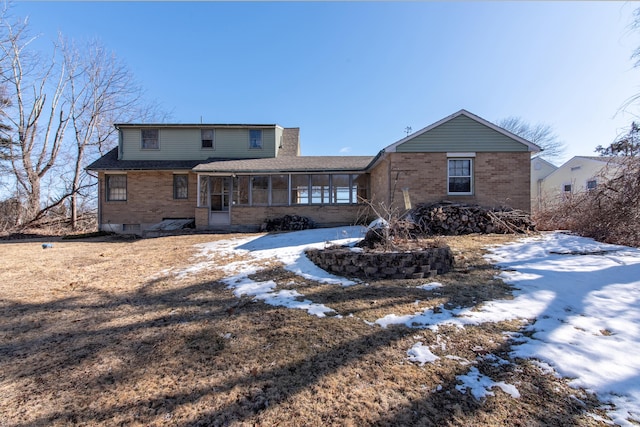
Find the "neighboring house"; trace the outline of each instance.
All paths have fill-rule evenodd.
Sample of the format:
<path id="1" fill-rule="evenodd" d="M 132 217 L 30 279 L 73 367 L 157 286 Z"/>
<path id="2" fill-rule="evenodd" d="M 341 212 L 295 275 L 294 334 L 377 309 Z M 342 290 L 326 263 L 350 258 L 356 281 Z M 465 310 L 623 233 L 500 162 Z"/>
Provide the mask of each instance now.
<path id="1" fill-rule="evenodd" d="M 538 156 L 531 159 L 531 207 L 533 211 L 541 209 L 542 205 L 542 184 L 544 179 L 559 168 L 546 160 Z"/>
<path id="2" fill-rule="evenodd" d="M 611 157 L 583 156 L 575 156 L 546 176 L 541 182 L 539 194 L 540 204 L 552 204 L 557 201 L 562 200 L 570 195 L 594 189 L 615 172 L 616 159 Z"/>
<path id="3" fill-rule="evenodd" d="M 448 200 L 492 206 L 507 206 L 530 211 L 530 157 L 539 147 L 465 110 L 461 110 L 383 149 L 375 156 L 300 156 L 299 129 L 270 125 L 166 124 L 116 124 L 119 134 L 119 146 L 86 168 L 99 173 L 99 226 L 101 230 L 131 233 L 139 233 L 165 219 L 193 218 L 197 228 L 236 231 L 257 230 L 265 219 L 291 214 L 307 216 L 320 226 L 353 224 L 368 213 L 368 205 L 405 208 L 405 195 L 414 203 Z"/>

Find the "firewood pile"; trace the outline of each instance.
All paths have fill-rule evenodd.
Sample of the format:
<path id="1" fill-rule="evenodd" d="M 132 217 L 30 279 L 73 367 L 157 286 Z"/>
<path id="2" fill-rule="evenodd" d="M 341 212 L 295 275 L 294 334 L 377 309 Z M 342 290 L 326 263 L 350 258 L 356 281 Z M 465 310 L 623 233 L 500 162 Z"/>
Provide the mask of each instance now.
<path id="1" fill-rule="evenodd" d="M 437 202 L 439 203 L 423 204 L 418 205 L 406 215 L 413 220 L 419 234 L 428 235 L 457 235 L 477 233 L 496 233 L 500 234 L 527 233 L 535 230 L 535 224 L 527 212 L 508 208 L 496 209 L 489 209 L 478 206 L 447 202 Z"/>
<path id="2" fill-rule="evenodd" d="M 261 227 L 263 231 L 271 232 L 272 231 L 296 231 L 314 228 L 314 222 L 310 218 L 297 215 L 285 215 L 285 216 L 266 220 Z"/>

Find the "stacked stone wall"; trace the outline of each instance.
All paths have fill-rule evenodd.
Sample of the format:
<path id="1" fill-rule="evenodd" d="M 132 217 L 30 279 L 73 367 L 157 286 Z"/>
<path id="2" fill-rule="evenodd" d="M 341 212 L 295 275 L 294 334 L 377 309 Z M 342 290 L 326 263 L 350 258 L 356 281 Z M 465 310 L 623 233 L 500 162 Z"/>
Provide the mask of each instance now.
<path id="1" fill-rule="evenodd" d="M 354 251 L 349 248 L 310 249 L 306 251 L 308 258 L 321 268 L 329 272 L 340 276 L 353 277 L 370 280 L 385 279 L 418 279 L 430 277 L 448 272 L 453 268 L 454 260 L 451 250 L 447 247 L 425 249 L 409 252 L 380 252 Z"/>

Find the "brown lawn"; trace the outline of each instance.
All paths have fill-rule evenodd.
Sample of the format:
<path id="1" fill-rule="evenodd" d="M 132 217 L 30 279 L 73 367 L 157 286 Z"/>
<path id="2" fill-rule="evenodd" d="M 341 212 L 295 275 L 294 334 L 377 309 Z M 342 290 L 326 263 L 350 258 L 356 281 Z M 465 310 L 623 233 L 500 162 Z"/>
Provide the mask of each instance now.
<path id="1" fill-rule="evenodd" d="M 436 278 L 446 286 L 433 291 L 414 289 L 425 281 L 380 281 L 345 288 L 304 280 L 273 263 L 256 278 L 275 280 L 281 288 L 293 288 L 315 302 L 328 305 L 342 316 L 319 318 L 302 311 L 267 305 L 247 298 L 238 299 L 219 280 L 225 276 L 219 268 L 235 260 L 223 255 L 213 256 L 210 268 L 179 278 L 173 273 L 203 260 L 195 244 L 233 237 L 201 234 L 138 240 L 108 238 L 53 242 L 53 248 L 42 250 L 42 241 L 0 241 L 0 426 L 135 425 L 155 426 L 228 425 L 290 426 L 311 425 L 537 426 L 604 425 L 587 414 L 598 413 L 598 402 L 585 392 L 574 389 L 526 361 L 515 360 L 498 368 L 485 357 L 489 353 L 508 360 L 509 343 L 503 332 L 519 330 L 521 323 L 509 322 L 464 328 L 441 328 L 438 332 L 394 326 L 387 329 L 367 324 L 387 314 L 408 314 L 431 307 L 477 306 L 490 299 L 510 297 L 510 288 L 494 277 L 497 272 L 482 259 L 482 246 L 512 239 L 504 236 L 471 236 L 446 239 L 457 254 L 456 271 Z M 495 380 L 515 385 L 522 396 L 516 399 L 494 387 L 495 396 L 480 400 L 457 390 L 456 376 L 469 372 L 468 362 Z M 439 347 L 431 350 L 441 358 L 424 366 L 408 361 L 407 350 L 418 341 Z"/>

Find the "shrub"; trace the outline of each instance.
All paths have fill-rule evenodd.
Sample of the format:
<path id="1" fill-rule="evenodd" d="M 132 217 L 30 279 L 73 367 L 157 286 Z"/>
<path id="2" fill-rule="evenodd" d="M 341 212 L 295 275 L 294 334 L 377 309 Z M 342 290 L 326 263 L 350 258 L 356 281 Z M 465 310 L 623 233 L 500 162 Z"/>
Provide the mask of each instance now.
<path id="1" fill-rule="evenodd" d="M 601 183 L 595 189 L 573 195 L 558 203 L 549 206 L 536 213 L 535 219 L 539 230 L 567 229 L 586 237 L 590 237 L 602 242 L 640 247 L 640 157 L 629 156 L 627 157 L 615 157 L 601 174 Z M 613 178 L 606 179 L 607 174 L 613 172 Z"/>

